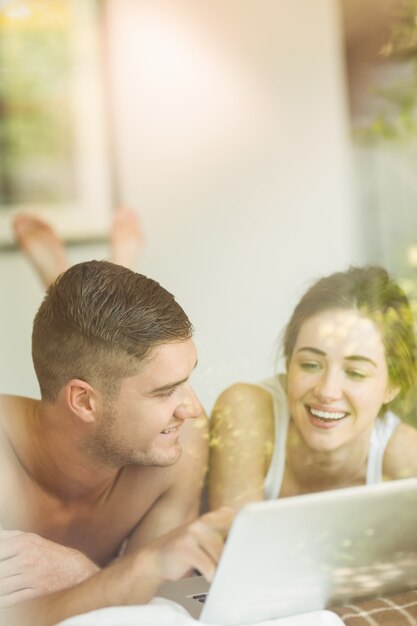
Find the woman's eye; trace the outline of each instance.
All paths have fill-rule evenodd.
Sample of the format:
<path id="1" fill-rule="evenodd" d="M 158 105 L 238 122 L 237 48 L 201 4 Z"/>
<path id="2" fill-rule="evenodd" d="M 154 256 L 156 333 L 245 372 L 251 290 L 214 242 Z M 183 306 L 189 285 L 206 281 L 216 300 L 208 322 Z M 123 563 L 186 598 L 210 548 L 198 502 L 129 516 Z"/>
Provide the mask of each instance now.
<path id="1" fill-rule="evenodd" d="M 308 371 L 316 371 L 320 369 L 320 365 L 318 362 L 310 361 L 304 361 L 300 363 L 300 366 L 303 370 Z"/>
<path id="2" fill-rule="evenodd" d="M 366 378 L 366 374 L 364 372 L 357 370 L 349 370 L 351 369 L 347 370 L 346 371 L 347 376 L 353 380 L 362 380 Z"/>

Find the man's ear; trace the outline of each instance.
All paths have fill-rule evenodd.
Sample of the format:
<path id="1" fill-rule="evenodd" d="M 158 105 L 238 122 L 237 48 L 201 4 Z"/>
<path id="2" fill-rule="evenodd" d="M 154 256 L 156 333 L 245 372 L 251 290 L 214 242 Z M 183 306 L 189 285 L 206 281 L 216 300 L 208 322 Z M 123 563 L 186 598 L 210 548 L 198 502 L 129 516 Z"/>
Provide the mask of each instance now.
<path id="1" fill-rule="evenodd" d="M 388 387 L 388 388 L 385 394 L 384 400 L 384 404 L 388 404 L 394 400 L 400 392 L 400 387 L 396 386 L 397 387 Z"/>
<path id="2" fill-rule="evenodd" d="M 97 390 L 92 387 L 89 383 L 79 379 L 72 379 L 66 384 L 65 393 L 67 404 L 73 413 L 85 423 L 91 423 L 95 421 L 97 412 L 98 404 Z"/>

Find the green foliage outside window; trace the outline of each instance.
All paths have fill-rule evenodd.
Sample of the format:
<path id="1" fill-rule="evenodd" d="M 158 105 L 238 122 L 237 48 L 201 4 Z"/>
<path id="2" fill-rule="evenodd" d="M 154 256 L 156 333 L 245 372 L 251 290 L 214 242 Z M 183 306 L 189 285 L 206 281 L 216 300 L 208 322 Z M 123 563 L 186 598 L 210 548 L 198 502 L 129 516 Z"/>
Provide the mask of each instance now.
<path id="1" fill-rule="evenodd" d="M 402 72 L 400 78 L 393 78 L 390 85 L 383 88 L 376 88 L 372 90 L 375 95 L 380 97 L 380 111 L 374 118 L 370 126 L 364 129 L 360 129 L 357 134 L 358 138 L 372 142 L 382 139 L 398 142 L 410 143 L 417 138 L 417 0 L 403 0 L 397 18 L 393 21 L 390 38 L 380 52 L 381 60 L 390 61 L 396 65 L 397 69 L 401 67 L 407 70 L 405 78 Z"/>
<path id="2" fill-rule="evenodd" d="M 392 147 L 401 152 L 406 160 L 416 166 L 416 180 L 417 178 L 417 0 L 403 0 L 393 21 L 390 38 L 380 52 L 380 60 L 375 63 L 379 70 L 375 73 L 378 84 L 382 81 L 383 87 L 370 85 L 369 91 L 373 99 L 373 111 L 378 110 L 372 116 L 371 121 L 360 128 L 355 128 L 354 133 L 356 140 L 365 145 L 386 148 Z M 398 261 L 393 263 L 398 266 L 392 268 L 409 299 L 415 322 L 415 330 L 417 335 L 417 288 L 416 261 L 406 261 L 407 251 L 402 248 L 394 256 Z M 406 400 L 398 403 L 394 408 L 405 420 L 417 427 L 417 386 Z M 407 237 L 412 237 L 413 233 L 407 233 Z M 417 257 L 417 245 L 415 249 Z"/>
<path id="3" fill-rule="evenodd" d="M 71 53 L 68 24 L 65 19 L 53 20 L 50 16 L 58 15 L 64 4 L 60 1 L 53 3 L 42 3 L 42 15 L 34 13 L 23 19 L 13 19 L 3 15 L 0 20 L 0 207 L 7 208 L 19 204 L 51 203 L 71 198 L 73 185 L 72 159 L 73 115 L 73 103 L 70 96 L 70 88 L 72 78 Z"/>

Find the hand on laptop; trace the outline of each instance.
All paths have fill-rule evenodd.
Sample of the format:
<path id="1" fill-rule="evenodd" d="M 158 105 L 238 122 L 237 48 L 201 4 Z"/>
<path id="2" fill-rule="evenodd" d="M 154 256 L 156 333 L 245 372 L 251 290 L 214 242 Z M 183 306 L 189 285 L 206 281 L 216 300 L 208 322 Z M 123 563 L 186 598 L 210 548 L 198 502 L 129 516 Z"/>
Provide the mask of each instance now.
<path id="1" fill-rule="evenodd" d="M 149 567 L 153 568 L 156 577 L 162 582 L 170 580 L 176 580 L 184 576 L 193 569 L 198 570 L 208 581 L 212 580 L 217 564 L 223 549 L 225 539 L 234 518 L 236 511 L 230 507 L 224 507 L 201 516 L 191 523 L 178 528 L 152 542 L 145 550 L 149 556 Z"/>
<path id="2" fill-rule="evenodd" d="M 0 530 L 0 608 L 10 606 L 27 599 L 59 590 L 78 583 L 97 572 L 99 568 L 80 552 L 45 539 L 39 535 L 17 531 Z"/>

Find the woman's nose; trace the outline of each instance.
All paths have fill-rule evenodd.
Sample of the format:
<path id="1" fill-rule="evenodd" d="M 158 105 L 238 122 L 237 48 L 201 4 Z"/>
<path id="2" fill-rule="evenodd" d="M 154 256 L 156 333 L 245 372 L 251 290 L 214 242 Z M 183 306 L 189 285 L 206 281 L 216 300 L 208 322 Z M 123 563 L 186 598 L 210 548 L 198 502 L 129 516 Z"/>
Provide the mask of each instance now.
<path id="1" fill-rule="evenodd" d="M 318 400 L 328 403 L 329 402 L 340 399 L 342 392 L 339 376 L 334 372 L 325 372 L 320 379 L 314 389 L 314 393 Z"/>

